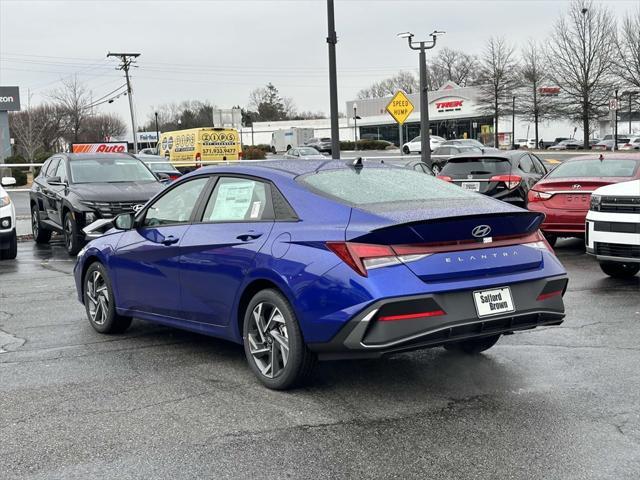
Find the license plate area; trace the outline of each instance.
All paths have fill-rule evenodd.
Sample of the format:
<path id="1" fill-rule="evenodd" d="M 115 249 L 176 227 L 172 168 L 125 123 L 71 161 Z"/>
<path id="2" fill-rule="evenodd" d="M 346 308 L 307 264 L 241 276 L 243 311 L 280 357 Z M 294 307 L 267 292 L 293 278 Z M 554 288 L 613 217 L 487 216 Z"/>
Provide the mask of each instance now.
<path id="1" fill-rule="evenodd" d="M 515 311 L 515 308 L 510 289 L 509 287 L 501 287 L 499 288 L 476 291 L 473 292 L 475 306 L 478 317 L 481 318 Z"/>
<path id="2" fill-rule="evenodd" d="M 476 192 L 480 190 L 480 182 L 462 182 L 461 185 L 462 189 L 467 190 L 474 191 Z"/>

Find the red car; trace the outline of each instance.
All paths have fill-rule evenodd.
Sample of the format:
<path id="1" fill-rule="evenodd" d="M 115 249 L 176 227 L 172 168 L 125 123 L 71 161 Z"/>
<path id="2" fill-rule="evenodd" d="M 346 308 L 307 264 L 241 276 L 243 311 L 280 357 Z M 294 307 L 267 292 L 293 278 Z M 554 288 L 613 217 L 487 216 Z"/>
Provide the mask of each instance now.
<path id="1" fill-rule="evenodd" d="M 631 154 L 588 155 L 570 159 L 559 165 L 532 187 L 528 193 L 528 210 L 544 213 L 546 217 L 541 228 L 550 244 L 554 244 L 558 237 L 580 237 L 584 235 L 586 215 L 589 209 L 591 192 L 604 185 L 633 180 L 640 178 L 640 155 Z"/>

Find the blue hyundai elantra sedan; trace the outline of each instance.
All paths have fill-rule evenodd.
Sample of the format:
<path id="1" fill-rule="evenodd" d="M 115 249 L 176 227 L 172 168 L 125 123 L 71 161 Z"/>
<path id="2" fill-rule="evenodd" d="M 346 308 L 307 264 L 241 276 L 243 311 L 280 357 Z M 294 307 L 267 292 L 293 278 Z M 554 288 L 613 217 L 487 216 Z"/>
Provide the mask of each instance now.
<path id="1" fill-rule="evenodd" d="M 75 273 L 78 296 L 94 329 L 104 334 L 126 331 L 133 317 L 242 343 L 251 369 L 266 387 L 284 390 L 303 381 L 317 360 L 372 357 L 438 346 L 472 355 L 493 347 L 501 335 L 545 325 L 559 325 L 564 319 L 563 299 L 568 275 L 539 231 L 543 216 L 458 187 L 416 171 L 389 165 L 333 160 L 273 161 L 202 168 L 185 176 L 154 197 L 136 214 L 120 214 L 106 234 L 88 244 L 78 255 Z"/>

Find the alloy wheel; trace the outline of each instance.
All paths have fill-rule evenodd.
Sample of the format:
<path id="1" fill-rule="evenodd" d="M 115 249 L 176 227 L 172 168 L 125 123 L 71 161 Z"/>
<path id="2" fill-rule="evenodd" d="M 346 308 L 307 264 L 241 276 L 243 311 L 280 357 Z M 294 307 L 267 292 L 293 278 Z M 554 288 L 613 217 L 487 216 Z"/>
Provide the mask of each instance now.
<path id="1" fill-rule="evenodd" d="M 39 223 L 38 218 L 38 214 L 36 210 L 32 210 L 32 231 L 34 238 L 38 238 Z"/>
<path id="2" fill-rule="evenodd" d="M 64 231 L 65 243 L 66 246 L 68 250 L 71 250 L 72 246 L 73 238 L 73 228 L 72 221 L 70 215 L 68 215 L 65 221 Z"/>
<path id="3" fill-rule="evenodd" d="M 252 318 L 247 332 L 250 352 L 256 365 L 263 375 L 269 378 L 277 378 L 284 370 L 289 360 L 289 339 L 285 319 L 280 310 L 273 304 L 266 302 L 261 302 L 252 310 Z"/>
<path id="4" fill-rule="evenodd" d="M 432 167 L 432 171 L 435 176 L 436 174 L 436 176 L 440 174 L 441 168 L 437 165 L 433 165 Z"/>
<path id="5" fill-rule="evenodd" d="M 107 319 L 109 304 L 109 294 L 105 280 L 102 274 L 98 271 L 93 271 L 87 280 L 86 287 L 86 295 L 89 302 L 88 308 L 90 317 L 93 322 L 99 325 L 103 325 Z"/>

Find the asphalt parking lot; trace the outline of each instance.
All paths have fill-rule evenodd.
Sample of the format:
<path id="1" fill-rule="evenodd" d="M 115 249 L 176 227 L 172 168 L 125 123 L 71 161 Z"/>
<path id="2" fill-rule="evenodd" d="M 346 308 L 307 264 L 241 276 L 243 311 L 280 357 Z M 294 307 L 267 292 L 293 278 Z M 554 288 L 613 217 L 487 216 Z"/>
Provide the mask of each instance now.
<path id="1" fill-rule="evenodd" d="M 567 314 L 565 324 L 503 337 L 496 347 L 477 357 L 464 357 L 439 348 L 377 360 L 320 364 L 311 386 L 286 393 L 263 389 L 246 366 L 242 348 L 227 342 L 136 321 L 124 336 L 101 336 L 91 328 L 77 299 L 71 273 L 73 265 L 59 240 L 40 248 L 32 242 L 20 242 L 17 260 L 0 262 L 0 470 L 2 478 L 345 478 L 638 479 L 640 473 L 640 276 L 626 282 L 605 277 L 577 240 L 559 241 L 557 252 L 569 272 L 570 282 L 565 299 Z"/>

